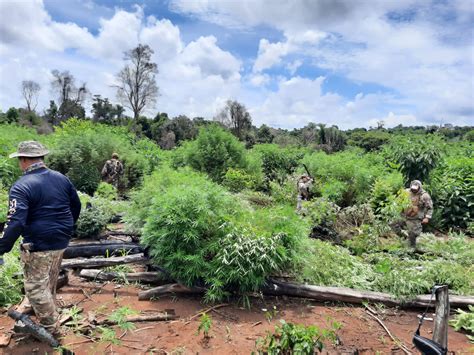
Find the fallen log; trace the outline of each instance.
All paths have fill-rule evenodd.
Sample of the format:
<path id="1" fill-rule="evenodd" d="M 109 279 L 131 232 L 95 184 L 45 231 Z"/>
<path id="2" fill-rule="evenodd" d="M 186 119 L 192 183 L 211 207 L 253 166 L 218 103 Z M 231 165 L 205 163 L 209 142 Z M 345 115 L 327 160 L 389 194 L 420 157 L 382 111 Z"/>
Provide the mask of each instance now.
<path id="1" fill-rule="evenodd" d="M 170 284 L 156 287 L 151 289 L 139 292 L 139 300 L 149 300 L 149 299 L 162 296 L 176 293 L 179 294 L 201 294 L 205 292 L 207 288 L 197 287 L 187 287 L 177 283 L 173 283 L 175 284 Z"/>
<path id="2" fill-rule="evenodd" d="M 414 308 L 426 307 L 429 305 L 430 295 L 424 295 L 418 296 L 411 300 L 407 301 L 398 300 L 391 295 L 386 293 L 356 290 L 348 288 L 319 286 L 298 284 L 270 280 L 260 290 L 264 295 L 280 296 L 301 297 L 311 299 L 318 301 L 343 302 L 357 304 L 361 304 L 365 302 L 380 303 L 393 307 Z M 139 300 L 145 300 L 170 294 L 201 294 L 206 292 L 207 288 L 197 287 L 188 287 L 175 283 L 156 287 L 145 291 L 139 292 Z M 474 296 L 463 296 L 449 295 L 451 307 L 465 308 L 469 305 L 474 305 Z"/>
<path id="3" fill-rule="evenodd" d="M 129 254 L 127 255 L 134 254 L 143 253 L 144 248 L 138 244 L 134 243 L 127 243 L 116 242 L 112 243 L 80 243 L 70 244 L 64 253 L 63 258 L 68 259 L 83 257 L 102 256 L 118 256 L 124 253 Z"/>
<path id="4" fill-rule="evenodd" d="M 414 307 L 425 307 L 429 305 L 430 295 L 424 295 L 418 296 L 411 300 L 407 301 L 402 301 L 395 298 L 390 294 L 378 292 L 356 290 L 348 288 L 307 285 L 289 283 L 270 280 L 261 290 L 264 294 L 278 296 L 288 296 L 309 298 L 319 301 L 326 301 L 343 302 L 359 304 L 366 302 L 381 303 L 390 306 L 398 306 L 407 308 Z M 452 307 L 458 307 L 465 308 L 469 305 L 474 305 L 474 296 L 460 296 L 450 295 L 450 303 Z"/>
<path id="5" fill-rule="evenodd" d="M 79 276 L 83 278 L 102 281 L 106 281 L 121 280 L 128 282 L 140 282 L 155 285 L 162 285 L 166 284 L 170 282 L 169 278 L 161 272 L 143 272 L 127 273 L 105 272 L 100 270 L 92 269 L 85 269 L 80 272 Z"/>
<path id="6" fill-rule="evenodd" d="M 130 316 L 126 317 L 125 321 L 134 323 L 137 322 L 160 321 L 166 321 L 179 319 L 179 316 L 176 315 L 172 313 L 163 312 L 165 313 L 158 313 L 142 315 L 134 316 Z M 98 321 L 95 323 L 98 325 L 114 325 L 119 324 L 115 321 L 113 321 L 109 319 L 104 319 L 106 320 Z"/>
<path id="7" fill-rule="evenodd" d="M 142 254 L 135 254 L 122 257 L 98 258 L 94 258 L 86 259 L 80 258 L 64 260 L 61 266 L 63 268 L 72 268 L 91 269 L 126 264 L 145 264 L 149 262 L 149 259 Z"/>

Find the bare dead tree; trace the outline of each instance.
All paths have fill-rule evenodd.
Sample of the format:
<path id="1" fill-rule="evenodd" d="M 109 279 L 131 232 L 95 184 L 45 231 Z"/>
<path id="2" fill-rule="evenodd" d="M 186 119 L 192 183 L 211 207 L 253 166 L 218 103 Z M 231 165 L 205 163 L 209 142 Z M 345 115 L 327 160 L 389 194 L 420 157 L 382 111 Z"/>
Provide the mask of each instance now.
<path id="1" fill-rule="evenodd" d="M 125 66 L 117 75 L 118 84 L 114 86 L 117 88 L 117 96 L 124 106 L 130 108 L 133 112 L 135 120 L 137 119 L 142 111 L 148 107 L 153 107 L 156 102 L 159 90 L 154 76 L 158 73 L 157 64 L 152 62 L 151 58 L 154 51 L 147 45 L 139 44 L 137 47 L 129 51 L 125 52 L 125 60 L 128 62 Z"/>
<path id="2" fill-rule="evenodd" d="M 250 115 L 245 106 L 236 101 L 228 100 L 224 108 L 215 116 L 214 120 L 219 122 L 231 130 L 231 132 L 241 140 L 245 139 L 245 133 L 250 129 L 252 124 L 252 120 Z"/>
<path id="3" fill-rule="evenodd" d="M 64 103 L 71 102 L 75 104 L 82 104 L 88 92 L 86 87 L 86 83 L 84 83 L 80 86 L 76 87 L 75 83 L 75 79 L 73 75 L 69 71 L 65 71 L 61 72 L 58 70 L 52 70 L 53 79 L 51 83 L 52 88 L 58 95 L 59 102 L 59 106 L 63 105 Z"/>
<path id="4" fill-rule="evenodd" d="M 26 106 L 28 111 L 34 111 L 37 105 L 38 101 L 38 96 L 41 89 L 41 87 L 37 82 L 30 80 L 23 80 L 21 86 L 22 94 L 26 102 Z"/>

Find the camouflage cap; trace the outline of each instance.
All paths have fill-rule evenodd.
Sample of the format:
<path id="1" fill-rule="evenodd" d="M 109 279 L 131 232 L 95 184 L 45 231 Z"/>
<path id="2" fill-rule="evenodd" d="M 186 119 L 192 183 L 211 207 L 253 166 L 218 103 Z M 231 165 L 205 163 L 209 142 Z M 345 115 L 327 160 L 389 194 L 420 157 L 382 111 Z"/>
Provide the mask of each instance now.
<path id="1" fill-rule="evenodd" d="M 24 141 L 19 143 L 18 147 L 17 152 L 13 153 L 9 155 L 10 158 L 21 157 L 28 157 L 33 158 L 38 157 L 42 157 L 48 154 L 49 152 L 42 144 L 36 141 Z"/>

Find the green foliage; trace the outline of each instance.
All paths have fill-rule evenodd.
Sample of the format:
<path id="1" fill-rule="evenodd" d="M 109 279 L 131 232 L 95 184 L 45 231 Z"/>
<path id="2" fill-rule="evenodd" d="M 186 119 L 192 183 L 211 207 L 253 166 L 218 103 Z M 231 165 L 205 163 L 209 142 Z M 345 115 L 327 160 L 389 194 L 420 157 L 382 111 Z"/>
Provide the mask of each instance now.
<path id="1" fill-rule="evenodd" d="M 0 183 L 0 223 L 5 223 L 7 218 L 8 208 L 8 193 L 7 189 L 3 186 L 1 182 Z"/>
<path id="2" fill-rule="evenodd" d="M 208 313 L 203 313 L 200 318 L 200 321 L 197 332 L 197 334 L 198 336 L 201 332 L 202 330 L 204 338 L 209 338 L 209 334 L 212 326 L 212 317 L 207 314 Z"/>
<path id="3" fill-rule="evenodd" d="M 142 213 L 140 218 L 146 218 L 146 223 L 143 230 L 142 243 L 150 249 L 150 254 L 155 262 L 166 269 L 174 278 L 187 285 L 201 285 L 209 287 L 206 297 L 206 301 L 216 301 L 235 291 L 243 293 L 257 290 L 269 274 L 280 271 L 284 266 L 291 264 L 296 244 L 300 236 L 308 233 L 308 225 L 300 220 L 292 207 L 267 208 L 254 210 L 221 187 L 207 180 L 203 175 L 187 170 L 174 171 L 165 169 L 156 172 L 144 181 L 143 190 L 133 194 L 134 203 L 141 204 Z M 126 217 L 133 223 L 138 220 L 138 215 Z"/>
<path id="4" fill-rule="evenodd" d="M 464 137 L 465 140 L 472 143 L 473 141 L 474 143 L 474 130 L 471 130 L 465 134 Z"/>
<path id="5" fill-rule="evenodd" d="M 384 208 L 392 202 L 397 194 L 403 187 L 403 176 L 398 172 L 392 172 L 379 177 L 375 181 L 371 190 L 370 197 L 370 204 L 375 214 L 380 214 Z"/>
<path id="6" fill-rule="evenodd" d="M 125 331 L 129 331 L 135 329 L 135 325 L 131 322 L 127 321 L 127 317 L 129 316 L 138 314 L 138 312 L 129 308 L 130 307 L 123 306 L 114 311 L 108 318 L 111 322 L 117 323 L 117 325 L 121 330 Z"/>
<path id="7" fill-rule="evenodd" d="M 304 150 L 293 148 L 281 148 L 274 144 L 264 144 L 255 146 L 253 150 L 248 154 L 260 157 L 265 186 L 268 189 L 270 182 L 276 182 L 281 184 L 286 180 L 287 176 L 293 174 L 297 168 L 304 154 Z"/>
<path id="8" fill-rule="evenodd" d="M 237 169 L 229 168 L 226 173 L 222 182 L 223 185 L 233 192 L 239 192 L 245 189 L 250 189 L 254 187 L 254 182 L 251 175 L 241 169 Z"/>
<path id="9" fill-rule="evenodd" d="M 360 150 L 354 149 L 329 155 L 322 152 L 318 152 L 306 155 L 303 160 L 316 180 L 313 189 L 315 194 L 325 197 L 331 201 L 342 207 L 364 202 L 369 198 L 372 185 L 379 176 L 383 176 L 389 169 L 386 168 L 383 160 L 379 155 L 371 154 L 364 154 Z"/>
<path id="10" fill-rule="evenodd" d="M 186 164 L 199 171 L 207 173 L 214 181 L 221 182 L 229 168 L 246 168 L 245 149 L 242 143 L 230 133 L 216 125 L 211 125 L 201 129 L 195 141 L 187 142 L 183 145 L 181 157 Z"/>
<path id="11" fill-rule="evenodd" d="M 100 234 L 105 227 L 112 216 L 111 212 L 100 198 L 92 198 L 85 194 L 80 193 L 80 197 L 82 205 L 81 213 L 77 223 L 77 227 L 75 233 L 78 238 L 92 238 Z"/>
<path id="12" fill-rule="evenodd" d="M 7 307 L 20 301 L 22 297 L 22 289 L 23 285 L 22 270 L 19 254 L 19 246 L 16 244 L 11 252 L 3 255 L 4 261 L 4 265 L 0 266 L 0 307 Z"/>
<path id="13" fill-rule="evenodd" d="M 457 331 L 459 331 L 462 329 L 468 332 L 467 336 L 470 342 L 474 344 L 474 306 L 468 306 L 469 311 L 467 312 L 461 309 L 457 309 L 455 317 L 449 321 L 450 325 Z"/>
<path id="14" fill-rule="evenodd" d="M 435 214 L 433 218 L 439 227 L 448 227 L 461 229 L 465 229 L 472 220 L 474 216 L 474 160 L 471 155 L 462 157 L 448 158 L 446 163 L 433 171 L 433 176 L 430 188 L 435 208 Z"/>
<path id="15" fill-rule="evenodd" d="M 96 192 L 95 190 L 94 196 L 100 197 L 111 201 L 117 199 L 118 195 L 117 193 L 117 189 L 112 185 L 105 182 L 101 182 L 98 186 Z"/>
<path id="16" fill-rule="evenodd" d="M 335 342 L 337 338 L 336 332 L 341 326 L 338 322 L 333 322 L 330 329 L 322 329 L 316 326 L 306 326 L 299 324 L 288 323 L 280 319 L 281 326 L 275 326 L 275 333 L 267 332 L 266 338 L 257 340 L 256 344 L 258 354 L 267 354 L 272 355 L 283 354 L 287 355 L 294 354 L 305 354 L 309 355 L 313 354 L 317 351 L 321 352 L 324 347 L 324 342 L 328 341 Z"/>
<path id="17" fill-rule="evenodd" d="M 92 195 L 96 191 L 101 179 L 100 172 L 104 164 L 111 156 L 113 152 L 117 152 L 120 156 L 124 166 L 123 186 L 130 187 L 136 186 L 141 180 L 142 175 L 150 170 L 149 161 L 133 146 L 134 140 L 133 136 L 123 128 L 109 126 L 75 119 L 71 119 L 57 127 L 55 133 L 49 137 L 49 146 L 51 153 L 48 157 L 47 161 L 50 167 L 68 176 L 78 189 Z"/>
<path id="18" fill-rule="evenodd" d="M 370 265 L 366 263 L 359 257 L 351 255 L 347 249 L 330 243 L 312 239 L 305 239 L 302 244 L 298 252 L 298 265 L 295 272 L 297 279 L 302 282 L 306 282 L 310 284 L 319 285 L 347 287 L 358 289 L 364 289 L 368 290 L 372 289 L 372 283 L 375 279 L 375 275 Z"/>
<path id="19" fill-rule="evenodd" d="M 393 141 L 387 148 L 386 153 L 394 162 L 398 164 L 400 170 L 403 174 L 407 185 L 410 181 L 417 180 L 424 182 L 429 181 L 430 173 L 441 161 L 445 144 L 442 138 L 436 135 L 417 136 L 413 135 L 411 136 L 399 137 Z"/>
<path id="20" fill-rule="evenodd" d="M 390 141 L 391 137 L 389 133 L 382 131 L 359 131 L 355 132 L 350 135 L 349 144 L 355 146 L 362 148 L 367 152 L 375 151 L 379 150 L 382 146 Z"/>

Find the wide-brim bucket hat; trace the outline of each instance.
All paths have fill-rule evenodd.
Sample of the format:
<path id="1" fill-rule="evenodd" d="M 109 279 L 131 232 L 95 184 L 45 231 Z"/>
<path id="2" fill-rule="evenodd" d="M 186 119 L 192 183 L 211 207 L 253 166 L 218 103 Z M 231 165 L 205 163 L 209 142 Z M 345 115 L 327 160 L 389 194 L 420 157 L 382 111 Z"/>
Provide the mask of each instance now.
<path id="1" fill-rule="evenodd" d="M 36 141 L 24 141 L 19 143 L 17 151 L 9 155 L 10 158 L 23 157 L 35 158 L 36 157 L 42 157 L 50 153 L 49 152 L 41 143 L 40 143 Z"/>

